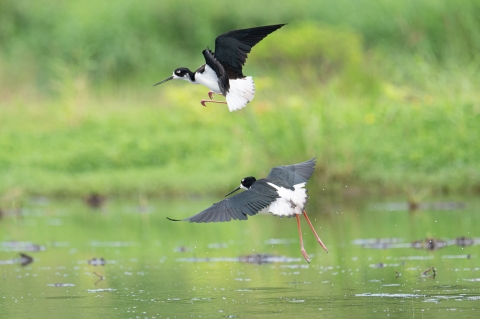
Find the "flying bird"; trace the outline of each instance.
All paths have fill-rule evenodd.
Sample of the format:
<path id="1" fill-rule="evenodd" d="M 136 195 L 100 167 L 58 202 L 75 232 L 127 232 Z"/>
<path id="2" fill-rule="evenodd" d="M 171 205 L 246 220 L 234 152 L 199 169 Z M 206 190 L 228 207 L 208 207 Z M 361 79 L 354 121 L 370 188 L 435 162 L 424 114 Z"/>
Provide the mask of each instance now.
<path id="1" fill-rule="evenodd" d="M 178 79 L 185 80 L 193 84 L 202 84 L 211 90 L 208 92 L 209 100 L 201 100 L 201 104 L 206 107 L 205 103 L 218 103 L 227 104 L 230 112 L 238 110 L 244 107 L 254 98 L 255 90 L 254 82 L 251 76 L 245 76 L 242 70 L 248 54 L 255 45 L 268 35 L 286 24 L 273 25 L 230 31 L 218 36 L 215 41 L 215 53 L 208 48 L 202 51 L 205 58 L 206 63 L 202 65 L 194 72 L 185 67 L 181 67 L 174 70 L 173 75 L 153 85 L 155 86 L 171 80 Z M 226 102 L 222 101 L 213 100 L 213 94 L 222 95 L 226 97 Z"/>
<path id="2" fill-rule="evenodd" d="M 187 221 L 197 223 L 222 222 L 228 222 L 232 220 L 247 220 L 249 216 L 256 215 L 259 211 L 269 212 L 276 216 L 283 217 L 296 217 L 302 254 L 306 261 L 310 263 L 310 258 L 304 249 L 300 221 L 301 213 L 305 217 L 317 240 L 324 250 L 329 252 L 316 232 L 305 211 L 305 207 L 308 199 L 307 191 L 304 187 L 314 172 L 316 158 L 310 160 L 302 163 L 284 166 L 279 166 L 272 168 L 268 176 L 258 180 L 252 176 L 246 177 L 242 179 L 240 185 L 225 196 L 229 196 L 240 189 L 245 189 L 246 191 L 227 198 L 214 204 L 210 207 L 195 215 L 181 220 L 172 219 L 167 217 L 170 221 Z"/>

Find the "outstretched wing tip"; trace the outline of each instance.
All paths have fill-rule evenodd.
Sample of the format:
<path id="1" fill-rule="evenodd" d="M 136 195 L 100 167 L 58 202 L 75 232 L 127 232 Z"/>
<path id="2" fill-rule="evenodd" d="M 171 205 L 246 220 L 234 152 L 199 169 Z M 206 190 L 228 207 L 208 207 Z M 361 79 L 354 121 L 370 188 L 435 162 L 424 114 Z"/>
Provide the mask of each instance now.
<path id="1" fill-rule="evenodd" d="M 292 186 L 302 183 L 307 183 L 313 174 L 315 170 L 316 162 L 316 157 L 311 159 L 304 162 L 299 163 L 290 165 L 284 165 L 275 167 L 271 169 L 270 173 L 266 178 L 280 179 Z"/>
<path id="2" fill-rule="evenodd" d="M 223 66 L 230 79 L 243 78 L 243 67 L 246 61 L 248 55 L 254 46 L 267 36 L 285 25 L 286 24 L 278 24 L 274 25 L 271 25 L 235 30 L 224 33 L 218 36 L 215 40 L 215 51 L 214 56 Z"/>

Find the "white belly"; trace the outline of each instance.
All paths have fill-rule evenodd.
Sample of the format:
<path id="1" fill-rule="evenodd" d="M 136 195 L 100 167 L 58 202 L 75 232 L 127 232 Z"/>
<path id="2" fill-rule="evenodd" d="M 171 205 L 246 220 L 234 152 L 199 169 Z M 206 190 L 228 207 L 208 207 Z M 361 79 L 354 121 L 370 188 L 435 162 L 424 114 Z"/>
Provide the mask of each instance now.
<path id="1" fill-rule="evenodd" d="M 230 88 L 226 95 L 226 101 L 230 111 L 235 111 L 244 107 L 254 98 L 255 92 L 255 86 L 252 77 L 248 76 L 248 77 L 233 80 L 229 80 Z M 205 65 L 205 69 L 203 73 L 196 73 L 195 78 L 196 84 L 201 84 L 205 86 L 215 93 L 222 95 L 218 82 L 218 78 L 215 72 L 207 65 Z"/>
<path id="2" fill-rule="evenodd" d="M 221 94 L 216 73 L 207 65 L 205 65 L 205 69 L 203 73 L 196 73 L 195 78 L 195 80 L 197 84 L 201 84 L 205 86 L 217 94 Z"/>
<path id="3" fill-rule="evenodd" d="M 296 215 L 302 214 L 306 205 L 308 196 L 307 196 L 305 187 L 306 183 L 301 183 L 293 186 L 295 190 L 292 190 L 281 187 L 279 187 L 271 183 L 267 183 L 271 186 L 275 188 L 277 192 L 280 197 L 266 208 L 264 210 L 269 212 L 276 216 L 284 217 L 285 216 L 290 217 Z"/>

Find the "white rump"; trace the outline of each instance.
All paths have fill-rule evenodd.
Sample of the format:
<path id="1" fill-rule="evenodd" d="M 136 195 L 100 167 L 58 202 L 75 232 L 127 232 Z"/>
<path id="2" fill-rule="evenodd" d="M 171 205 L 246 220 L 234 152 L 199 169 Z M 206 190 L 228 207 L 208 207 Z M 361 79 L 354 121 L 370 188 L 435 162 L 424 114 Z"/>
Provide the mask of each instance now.
<path id="1" fill-rule="evenodd" d="M 255 91 L 255 87 L 254 82 L 251 76 L 248 76 L 244 78 L 231 80 L 229 81 L 230 87 L 229 91 L 226 95 L 226 99 L 228 107 L 231 112 L 238 110 L 246 106 L 254 97 Z"/>

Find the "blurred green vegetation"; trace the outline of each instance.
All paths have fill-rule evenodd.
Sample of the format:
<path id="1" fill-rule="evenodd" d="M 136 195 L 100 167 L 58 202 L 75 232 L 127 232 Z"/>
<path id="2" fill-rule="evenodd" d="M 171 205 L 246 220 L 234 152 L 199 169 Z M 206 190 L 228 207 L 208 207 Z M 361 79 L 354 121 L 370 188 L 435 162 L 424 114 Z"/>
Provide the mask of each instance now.
<path id="1" fill-rule="evenodd" d="M 224 192 L 246 175 L 266 176 L 271 166 L 295 163 L 316 156 L 318 161 L 315 179 L 323 188 L 358 187 L 364 190 L 384 190 L 427 189 L 435 191 L 480 191 L 480 149 L 476 146 L 480 137 L 480 54 L 480 1 L 369 1 L 365 0 L 273 2 L 149 1 L 138 3 L 122 0 L 113 3 L 4 0 L 0 4 L 0 195 L 12 189 L 38 194 L 73 195 L 97 192 L 113 194 L 156 193 L 179 195 L 187 193 Z M 174 68 L 184 66 L 194 69 L 204 62 L 200 51 L 208 46 L 213 49 L 215 36 L 231 29 L 289 22 L 254 48 L 245 68 L 245 74 L 254 76 L 257 90 L 255 100 L 242 110 L 231 114 L 224 105 L 201 106 L 199 102 L 209 89 L 173 81 L 153 89 L 150 85 L 170 75 Z"/>

